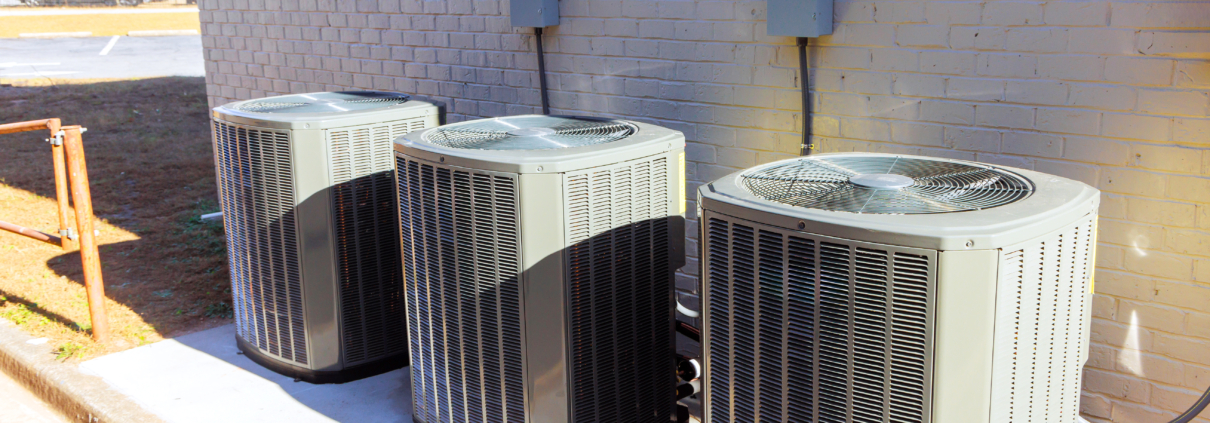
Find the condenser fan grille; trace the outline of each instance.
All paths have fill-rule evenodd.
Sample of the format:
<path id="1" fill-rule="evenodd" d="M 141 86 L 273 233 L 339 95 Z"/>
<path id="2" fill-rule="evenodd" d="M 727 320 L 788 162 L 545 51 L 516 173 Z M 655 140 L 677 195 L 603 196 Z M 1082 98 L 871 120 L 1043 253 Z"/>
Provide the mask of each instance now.
<path id="1" fill-rule="evenodd" d="M 460 149 L 501 150 L 546 150 L 589 146 L 618 141 L 634 134 L 638 128 L 634 125 L 623 121 L 578 117 L 548 116 L 517 116 L 473 121 L 441 127 L 427 134 L 426 141 L 441 146 Z"/>
<path id="2" fill-rule="evenodd" d="M 404 94 L 383 92 L 363 91 L 352 91 L 348 92 L 330 92 L 290 95 L 251 101 L 239 105 L 235 108 L 240 111 L 262 113 L 329 113 L 363 111 L 394 106 L 409 101 L 410 97 Z"/>
<path id="3" fill-rule="evenodd" d="M 1032 184 L 1018 175 L 990 167 L 949 161 L 889 156 L 837 156 L 831 157 L 805 158 L 755 170 L 741 175 L 743 186 L 751 193 L 765 200 L 807 208 L 870 214 L 927 214 L 978 210 L 1006 205 L 1028 197 L 1033 191 Z"/>

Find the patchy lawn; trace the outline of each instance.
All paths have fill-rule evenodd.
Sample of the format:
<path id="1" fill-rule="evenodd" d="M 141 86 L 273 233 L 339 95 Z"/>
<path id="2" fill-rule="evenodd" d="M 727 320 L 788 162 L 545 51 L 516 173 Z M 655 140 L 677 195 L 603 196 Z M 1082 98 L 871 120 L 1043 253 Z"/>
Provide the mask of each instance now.
<path id="1" fill-rule="evenodd" d="M 130 30 L 201 30 L 198 12 L 192 13 L 146 13 L 112 14 L 52 15 L 28 16 L 0 16 L 0 38 L 14 38 L 23 33 L 72 32 L 89 31 L 94 36 L 127 35 Z M 42 9 L 26 9 L 6 8 L 21 11 L 27 10 L 36 11 Z"/>
<path id="2" fill-rule="evenodd" d="M 83 135 L 97 224 L 108 314 L 115 339 L 106 346 L 90 341 L 88 311 L 79 254 L 0 230 L 0 316 L 14 322 L 35 336 L 50 338 L 63 359 L 77 359 L 114 352 L 231 322 L 231 302 L 221 223 L 199 221 L 200 214 L 218 211 L 204 78 L 177 77 L 117 81 L 57 81 L 55 86 L 0 87 L 0 121 L 5 123 L 60 116 L 64 125 L 79 124 L 89 129 Z M 51 157 L 44 132 L 0 135 L 0 219 L 51 233 L 58 231 Z"/>

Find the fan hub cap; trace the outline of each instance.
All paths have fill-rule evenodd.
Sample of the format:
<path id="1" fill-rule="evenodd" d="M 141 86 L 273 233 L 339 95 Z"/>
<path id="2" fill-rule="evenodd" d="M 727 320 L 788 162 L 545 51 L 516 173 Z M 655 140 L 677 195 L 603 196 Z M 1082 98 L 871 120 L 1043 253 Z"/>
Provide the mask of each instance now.
<path id="1" fill-rule="evenodd" d="M 508 135 L 520 137 L 543 136 L 553 135 L 557 132 L 555 129 L 544 127 L 532 127 L 528 128 L 519 128 L 507 131 Z"/>
<path id="2" fill-rule="evenodd" d="M 872 189 L 883 189 L 887 190 L 904 188 L 913 185 L 915 181 L 911 178 L 906 176 L 894 174 L 859 174 L 851 177 L 848 181 L 856 185 Z"/>

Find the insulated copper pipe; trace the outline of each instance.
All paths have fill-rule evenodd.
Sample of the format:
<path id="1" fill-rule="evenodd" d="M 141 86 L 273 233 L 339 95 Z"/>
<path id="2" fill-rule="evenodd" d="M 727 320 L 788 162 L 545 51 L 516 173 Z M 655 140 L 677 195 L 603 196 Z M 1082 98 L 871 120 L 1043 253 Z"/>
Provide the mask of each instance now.
<path id="1" fill-rule="evenodd" d="M 93 340 L 104 344 L 109 341 L 110 332 L 105 310 L 105 299 L 102 275 L 98 251 L 93 229 L 93 215 L 85 157 L 81 137 L 82 128 L 78 126 L 68 126 L 62 128 L 65 133 L 64 142 L 71 194 L 74 199 L 80 250 L 91 318 Z"/>
<path id="2" fill-rule="evenodd" d="M 60 244 L 60 237 L 43 233 L 39 231 L 3 221 L 0 221 L 0 229 L 28 237 L 37 240 L 57 245 Z"/>

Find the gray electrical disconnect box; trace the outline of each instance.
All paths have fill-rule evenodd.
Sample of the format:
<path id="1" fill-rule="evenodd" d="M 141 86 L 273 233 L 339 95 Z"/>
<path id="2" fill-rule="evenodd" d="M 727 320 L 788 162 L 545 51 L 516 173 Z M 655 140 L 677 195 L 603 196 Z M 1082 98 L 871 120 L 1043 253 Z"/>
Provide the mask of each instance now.
<path id="1" fill-rule="evenodd" d="M 512 26 L 517 27 L 542 27 L 555 26 L 559 25 L 559 5 L 558 0 L 512 0 L 510 3 L 510 13 Z"/>
<path id="2" fill-rule="evenodd" d="M 831 34 L 833 30 L 833 0 L 767 0 L 767 27 L 768 35 L 773 36 L 813 37 Z"/>

